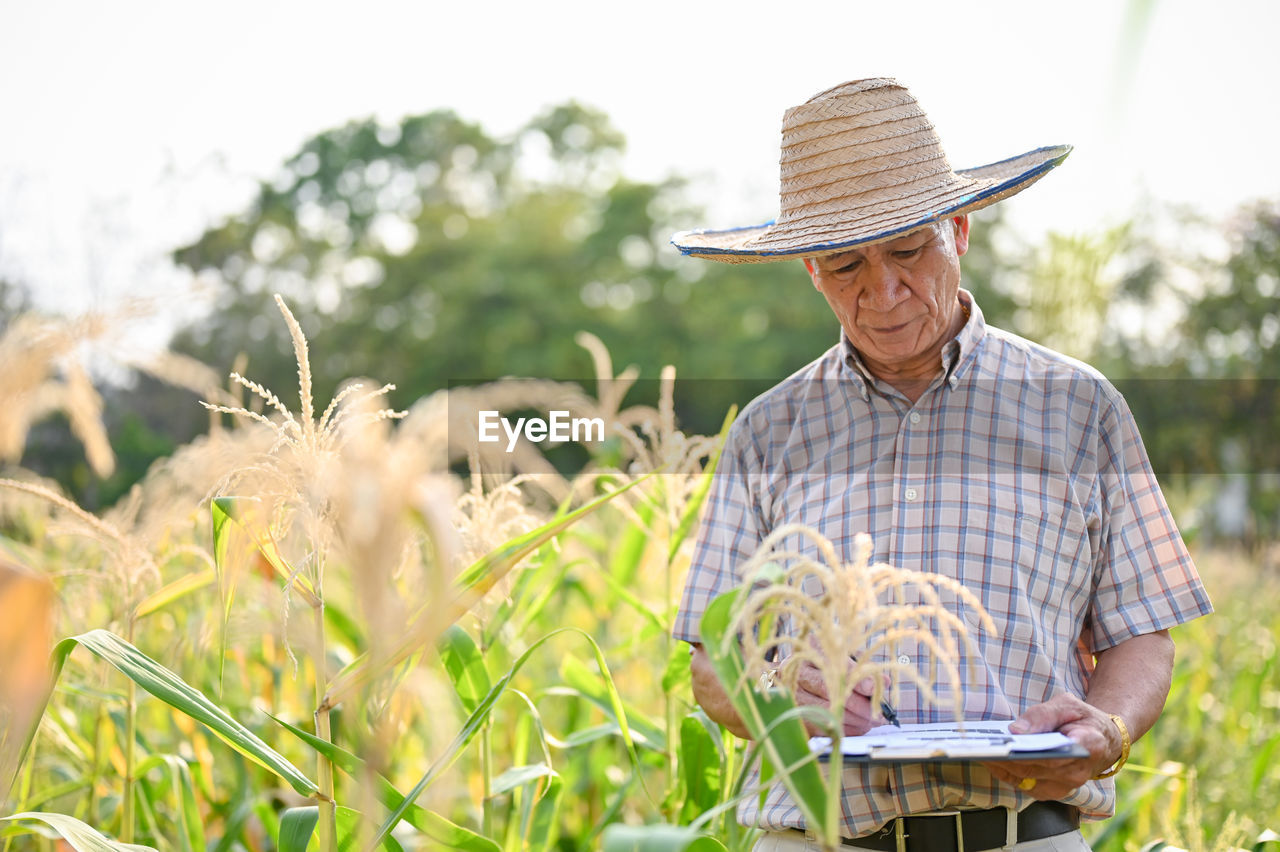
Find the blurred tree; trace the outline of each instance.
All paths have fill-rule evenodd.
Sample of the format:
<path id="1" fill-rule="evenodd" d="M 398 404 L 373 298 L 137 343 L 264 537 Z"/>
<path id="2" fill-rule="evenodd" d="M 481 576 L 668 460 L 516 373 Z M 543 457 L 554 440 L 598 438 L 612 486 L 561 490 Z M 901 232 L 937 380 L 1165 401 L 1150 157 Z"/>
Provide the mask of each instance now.
<path id="1" fill-rule="evenodd" d="M 1269 201 L 1241 208 L 1225 228 L 1182 214 L 1175 215 L 1171 231 L 1177 238 L 1157 240 L 1148 233 L 1127 248 L 1131 271 L 1116 290 L 1105 360 L 1127 379 L 1118 383 L 1133 409 L 1157 473 L 1166 481 L 1175 480 L 1202 495 L 1198 521 L 1206 533 L 1258 543 L 1280 537 L 1280 447 L 1274 439 L 1280 432 L 1280 205 Z"/>
<path id="2" fill-rule="evenodd" d="M 413 116 L 392 127 L 365 120 L 320 134 L 304 144 L 248 210 L 174 253 L 178 263 L 222 282 L 217 312 L 179 333 L 173 347 L 223 369 L 241 352 L 249 353 L 249 375 L 282 393 L 294 384 L 292 354 L 269 297 L 277 291 L 289 301 L 308 336 L 319 390 L 357 374 L 397 383 L 402 403 L 456 381 L 475 381 L 513 375 L 582 380 L 591 379 L 589 357 L 573 342 L 576 331 L 589 330 L 606 342 L 619 366 L 634 362 L 652 379 L 664 364 L 675 364 L 681 378 L 701 380 L 696 392 L 676 391 L 693 428 L 715 429 L 730 402 L 740 403 L 807 362 L 835 341 L 838 327 L 798 263 L 729 265 L 679 257 L 667 242 L 673 230 L 701 223 L 684 201 L 679 178 L 652 184 L 627 180 L 618 170 L 624 140 L 602 113 L 570 102 L 538 115 L 508 139 L 496 139 L 448 110 Z M 966 284 L 979 287 L 995 266 L 991 228 L 978 228 L 966 270 Z"/>
<path id="3" fill-rule="evenodd" d="M 1243 532 L 1247 540 L 1262 541 L 1280 538 L 1280 446 L 1275 437 L 1280 434 L 1280 205 L 1271 200 L 1241 209 L 1228 232 L 1230 254 L 1219 286 L 1211 286 L 1190 308 L 1180 328 L 1185 341 L 1187 372 L 1204 378 L 1200 383 L 1215 425 L 1211 433 L 1220 472 L 1235 476 L 1246 487 L 1249 512 Z"/>

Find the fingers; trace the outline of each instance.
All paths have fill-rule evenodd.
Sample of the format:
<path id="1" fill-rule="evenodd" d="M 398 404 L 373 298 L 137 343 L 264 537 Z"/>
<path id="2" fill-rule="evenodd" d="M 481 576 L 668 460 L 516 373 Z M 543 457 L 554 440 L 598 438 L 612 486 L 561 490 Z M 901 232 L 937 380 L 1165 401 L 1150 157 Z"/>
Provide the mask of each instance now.
<path id="1" fill-rule="evenodd" d="M 860 735 L 883 722 L 877 708 L 873 708 L 871 697 L 874 692 L 875 682 L 870 678 L 864 678 L 855 688 L 843 707 L 841 722 L 844 734 L 849 736 Z M 830 698 L 821 672 L 811 664 L 804 663 L 797 670 L 796 688 L 793 698 L 797 704 L 830 708 Z M 820 730 L 818 725 L 806 721 L 806 726 L 814 735 L 829 735 L 829 731 Z"/>
<path id="2" fill-rule="evenodd" d="M 1054 762 L 1025 762 L 1019 761 L 997 762 L 985 762 L 981 764 L 997 779 L 1017 789 L 1022 793 L 1038 800 L 1049 801 L 1063 799 L 1090 778 L 1086 761 L 1074 759 Z"/>
<path id="3" fill-rule="evenodd" d="M 1118 729 L 1107 713 L 1072 695 L 1060 694 L 1043 703 L 1027 708 L 1019 718 L 1010 724 L 1010 731 L 1015 734 L 1059 731 L 1085 748 L 1090 754 L 1090 758 L 1082 763 L 1084 774 L 1080 783 L 1114 763 L 1120 752 L 1119 734 Z"/>
<path id="4" fill-rule="evenodd" d="M 804 692 L 817 697 L 823 702 L 829 700 L 825 681 L 820 671 L 810 663 L 801 663 L 797 671 L 797 692 Z"/>
<path id="5" fill-rule="evenodd" d="M 1075 696 L 1060 694 L 1043 703 L 1027 708 L 1019 718 L 1010 724 L 1010 731 L 1015 734 L 1059 731 L 1086 749 L 1090 757 L 1065 760 L 995 762 L 982 764 L 993 776 L 1038 799 L 1047 800 L 1065 796 L 1114 762 L 1119 752 L 1117 728 L 1108 714 Z"/>
<path id="6" fill-rule="evenodd" d="M 1079 698 L 1065 693 L 1056 695 L 1047 701 L 1027 708 L 1020 717 L 1010 724 L 1010 731 L 1015 734 L 1040 733 L 1060 730 L 1067 724 L 1081 720 L 1099 712 Z"/>

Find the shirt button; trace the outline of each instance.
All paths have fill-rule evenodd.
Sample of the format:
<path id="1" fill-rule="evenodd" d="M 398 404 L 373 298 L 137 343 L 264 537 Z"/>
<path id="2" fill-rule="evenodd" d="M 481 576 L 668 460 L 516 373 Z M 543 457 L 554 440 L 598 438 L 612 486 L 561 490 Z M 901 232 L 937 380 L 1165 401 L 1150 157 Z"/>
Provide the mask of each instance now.
<path id="1" fill-rule="evenodd" d="M 916 500 L 918 495 L 917 489 L 910 487 L 905 489 L 903 496 L 906 501 L 910 502 Z"/>
<path id="2" fill-rule="evenodd" d="M 909 419 L 912 424 L 917 424 L 921 421 L 921 416 L 918 412 L 912 411 L 909 416 Z"/>
<path id="3" fill-rule="evenodd" d="M 897 661 L 900 665 L 906 666 L 911 664 L 911 659 L 907 654 L 902 654 L 898 656 Z"/>

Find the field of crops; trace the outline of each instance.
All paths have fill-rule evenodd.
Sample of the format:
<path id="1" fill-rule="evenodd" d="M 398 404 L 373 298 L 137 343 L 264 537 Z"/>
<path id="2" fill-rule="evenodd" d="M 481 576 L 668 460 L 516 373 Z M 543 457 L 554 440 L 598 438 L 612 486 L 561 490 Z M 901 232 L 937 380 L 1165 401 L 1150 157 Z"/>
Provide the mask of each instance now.
<path id="1" fill-rule="evenodd" d="M 295 334 L 300 366 L 297 398 L 238 380 L 211 413 L 211 432 L 159 465 L 132 495 L 101 518 L 82 512 L 35 479 L 9 478 L 0 489 L 0 682 L 5 713 L 0 756 L 3 849 L 53 849 L 59 835 L 79 849 L 235 850 L 392 848 L 484 850 L 630 848 L 625 826 L 667 824 L 649 837 L 675 849 L 704 832 L 733 849 L 750 848 L 751 836 L 733 826 L 729 801 L 749 755 L 691 703 L 686 648 L 668 636 L 717 439 L 683 435 L 673 420 L 668 373 L 660 398 L 622 408 L 626 377 L 617 378 L 602 349 L 590 340 L 604 382 L 594 396 L 547 382 L 512 382 L 423 399 L 406 412 L 384 410 L 377 386 L 346 386 L 335 406 L 313 396 L 304 342 Z M 1280 574 L 1274 549 L 1253 554 L 1213 551 L 1197 555 L 1218 613 L 1175 631 L 1179 659 L 1166 713 L 1120 775 L 1120 816 L 1086 831 L 1099 850 L 1136 850 L 1159 837 L 1190 849 L 1252 844 L 1265 828 L 1280 829 L 1280 612 Z M 592 454 L 583 472 L 568 478 L 531 457 L 484 457 L 460 439 L 479 409 L 546 410 L 554 405 L 628 426 L 631 432 Z M 56 688 L 44 703 L 47 651 L 54 645 Z"/>

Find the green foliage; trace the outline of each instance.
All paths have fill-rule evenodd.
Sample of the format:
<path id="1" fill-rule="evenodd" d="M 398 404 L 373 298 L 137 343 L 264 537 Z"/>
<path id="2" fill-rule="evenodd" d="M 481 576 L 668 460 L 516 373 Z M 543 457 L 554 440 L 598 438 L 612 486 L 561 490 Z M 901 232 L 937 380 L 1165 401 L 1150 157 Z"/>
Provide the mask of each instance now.
<path id="1" fill-rule="evenodd" d="M 643 183 L 625 179 L 616 169 L 623 138 L 600 112 L 572 103 L 552 108 L 502 140 L 448 111 L 410 117 L 394 128 L 363 120 L 320 134 L 303 145 L 274 183 L 263 185 L 252 207 L 174 254 L 178 263 L 219 281 L 218 311 L 177 335 L 174 346 L 209 363 L 230 364 L 243 351 L 265 386 L 282 386 L 292 368 L 288 342 L 263 322 L 272 292 L 285 293 L 316 351 L 331 354 L 312 365 L 320 385 L 355 375 L 393 375 L 406 398 L 417 398 L 452 381 L 478 381 L 513 374 L 586 379 L 590 366 L 572 340 L 578 331 L 590 331 L 606 341 L 620 363 L 638 363 L 649 377 L 670 362 L 685 376 L 727 380 L 784 376 L 835 342 L 837 327 L 799 264 L 738 267 L 681 259 L 666 242 L 673 229 L 697 223 L 681 199 L 681 182 Z M 708 398 L 683 400 L 691 427 L 710 431 L 730 405 L 749 401 L 731 380 L 716 384 Z"/>
<path id="2" fill-rule="evenodd" d="M 202 723 L 236 751 L 288 782 L 299 794 L 308 795 L 318 791 L 315 783 L 243 725 L 174 673 L 139 651 L 129 643 L 108 631 L 99 629 L 61 641 L 55 650 L 54 680 L 60 673 L 67 657 L 78 646 L 84 647 L 125 675 L 136 684 L 175 709 Z"/>
<path id="3" fill-rule="evenodd" d="M 0 818 L 4 820 L 21 820 L 36 821 L 44 823 L 53 829 L 56 837 L 61 837 L 78 852 L 157 852 L 151 847 L 117 842 L 110 839 L 75 818 L 60 814 L 52 813 L 22 812 L 9 817 Z M 24 832 L 35 830 L 21 826 L 20 831 Z M 18 830 L 6 833 L 19 833 Z"/>
<path id="4" fill-rule="evenodd" d="M 617 508 L 600 499 L 508 541 L 431 596 L 423 591 L 409 625 L 371 622 L 351 599 L 300 575 L 265 530 L 225 498 L 209 506 L 214 551 L 240 534 L 256 544 L 255 570 L 236 575 L 180 560 L 162 562 L 154 587 L 98 597 L 76 582 L 104 571 L 102 555 L 28 520 L 5 531 L 26 536 L 64 588 L 63 617 L 139 626 L 133 644 L 93 629 L 74 638 L 168 704 L 135 700 L 130 686 L 60 649 L 66 667 L 20 781 L 5 838 L 55 830 L 82 848 L 125 848 L 98 831 L 134 836 L 163 850 L 302 848 L 326 831 L 325 800 L 298 767 L 305 758 L 337 770 L 331 819 L 337 848 L 399 847 L 391 831 L 416 832 L 438 847 L 470 849 L 740 849 L 750 840 L 731 819 L 745 749 L 692 705 L 686 650 L 669 635 L 695 522 L 716 460 L 713 454 L 695 488 L 681 492 L 664 473 L 635 484 Z M 447 111 L 408 118 L 393 128 L 359 121 L 310 139 L 243 214 L 209 231 L 174 257 L 221 286 L 218 312 L 181 333 L 179 347 L 222 366 L 244 351 L 268 387 L 293 382 L 293 353 L 263 318 L 270 292 L 288 293 L 311 337 L 318 386 L 357 373 L 393 376 L 409 400 L 453 381 L 521 374 L 585 378 L 588 365 L 572 337 L 587 328 L 652 377 L 665 362 L 707 382 L 676 407 L 687 430 L 715 432 L 728 411 L 834 343 L 835 323 L 798 264 L 726 265 L 676 258 L 665 242 L 670 230 L 700 222 L 683 205 L 679 180 L 639 184 L 616 171 L 623 139 L 600 112 L 566 103 L 501 140 Z M 992 323 L 1033 335 L 1060 334 L 1062 347 L 1143 376 L 1239 378 L 1209 398 L 1148 382 L 1129 393 L 1160 473 L 1276 470 L 1276 395 L 1265 382 L 1280 375 L 1276 281 L 1280 278 L 1280 216 L 1267 204 L 1243 213 L 1225 263 L 1206 292 L 1180 289 L 1177 261 L 1143 240 L 1141 225 L 1098 236 L 1057 237 L 1039 247 L 1012 244 L 996 207 L 976 219 L 964 275 Z M 1178 631 L 1179 663 L 1167 713 L 1120 778 L 1123 812 L 1094 838 L 1102 852 L 1134 849 L 1198 803 L 1204 826 L 1222 825 L 1232 811 L 1275 828 L 1280 708 L 1271 552 L 1259 547 L 1244 580 L 1212 590 L 1220 614 Z M 795 767 L 819 825 L 825 800 L 789 707 L 761 699 L 746 707 L 761 733 L 772 723 L 788 731 L 769 764 Z M 155 418 L 142 415 L 117 434 L 117 452 L 135 472 L 169 440 Z M 1165 299 L 1182 306 L 1161 348 L 1115 316 Z M 1252 478 L 1253 542 L 1275 534 L 1280 496 L 1261 476 Z M 284 588 L 316 613 L 317 636 L 297 660 Z M 376 725 L 421 677 L 435 678 L 432 703 L 400 713 L 391 731 Z"/>
<path id="5" fill-rule="evenodd" d="M 825 830 L 828 839 L 837 838 L 840 813 L 832 807 L 839 797 L 831 797 L 826 783 L 816 763 L 816 755 L 808 748 L 808 736 L 801 721 L 800 710 L 783 690 L 772 689 L 756 690 L 746 672 L 736 637 L 729 632 L 733 609 L 744 592 L 739 589 L 718 596 L 708 606 L 701 623 L 700 630 L 703 646 L 720 682 L 760 751 L 767 770 L 765 774 L 781 782 L 804 814 L 806 824 Z"/>
<path id="6" fill-rule="evenodd" d="M 1117 781 L 1121 809 L 1116 819 L 1099 827 L 1094 847 L 1101 852 L 1116 852 L 1132 844 L 1131 838 L 1175 837 L 1186 848 L 1213 848 L 1217 830 L 1228 824 L 1231 813 L 1249 822 L 1253 834 L 1280 825 L 1280 702 L 1280 617 L 1272 604 L 1280 590 L 1280 575 L 1238 553 L 1222 552 L 1199 560 L 1217 612 L 1171 631 L 1178 648 L 1172 685 L 1163 715 L 1152 730 L 1134 746 L 1129 762 L 1137 769 L 1121 773 Z"/>

